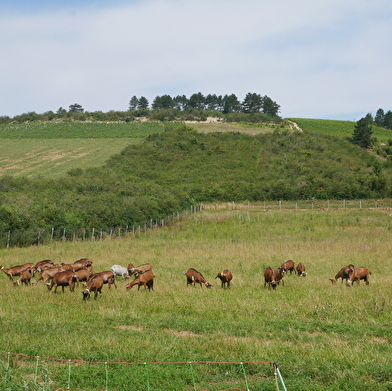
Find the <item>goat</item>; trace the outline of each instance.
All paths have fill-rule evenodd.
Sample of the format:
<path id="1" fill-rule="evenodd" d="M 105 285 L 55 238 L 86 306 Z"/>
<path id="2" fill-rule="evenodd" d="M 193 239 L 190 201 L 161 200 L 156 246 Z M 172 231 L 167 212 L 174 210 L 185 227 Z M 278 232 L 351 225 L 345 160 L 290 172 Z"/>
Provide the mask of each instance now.
<path id="1" fill-rule="evenodd" d="M 117 290 L 116 279 L 116 277 L 114 273 L 112 271 L 108 270 L 106 271 L 104 271 L 96 273 L 88 277 L 86 282 L 88 283 L 94 276 L 99 275 L 101 278 L 102 276 L 103 282 L 104 284 L 108 284 L 109 289 L 110 289 L 112 284 L 114 285 Z"/>
<path id="2" fill-rule="evenodd" d="M 355 268 L 355 266 L 351 264 L 350 264 L 345 267 L 341 269 L 340 270 L 336 275 L 335 277 L 330 279 L 330 280 L 333 284 L 337 282 L 337 279 L 341 278 L 341 282 L 343 283 L 344 278 L 346 281 L 347 282 L 349 275 Z"/>
<path id="3" fill-rule="evenodd" d="M 276 289 L 277 285 L 279 285 L 280 281 L 282 281 L 282 286 L 284 286 L 284 281 L 283 281 L 285 270 L 282 266 L 276 269 L 272 269 L 271 267 L 267 267 L 264 274 L 265 284 L 264 282 L 264 286 L 265 288 L 267 284 L 274 289 Z"/>
<path id="4" fill-rule="evenodd" d="M 137 276 L 145 271 L 149 270 L 153 271 L 153 266 L 149 263 L 145 264 L 143 264 L 139 266 L 135 267 L 131 267 L 131 269 L 129 269 L 129 267 L 131 264 L 128 266 L 128 271 L 130 270 L 129 274 L 130 276 L 134 274 L 137 278 Z"/>
<path id="5" fill-rule="evenodd" d="M 88 267 L 92 266 L 92 261 L 86 258 L 81 258 L 73 263 L 74 269 L 74 271 L 80 270 Z"/>
<path id="6" fill-rule="evenodd" d="M 104 280 L 103 279 L 99 274 L 96 274 L 90 278 L 87 284 L 87 288 L 86 289 L 82 291 L 83 296 L 83 300 L 89 299 L 90 297 L 91 292 L 95 293 L 94 299 L 96 299 L 98 295 L 98 293 L 103 293 L 101 291 L 104 284 Z"/>
<path id="7" fill-rule="evenodd" d="M 275 273 L 273 269 L 270 266 L 266 268 L 264 274 L 264 287 L 266 287 L 268 283 L 268 289 L 269 288 L 276 289 L 277 284 L 275 278 Z"/>
<path id="8" fill-rule="evenodd" d="M 45 260 L 37 262 L 35 266 L 36 270 L 36 271 L 41 273 L 43 270 L 48 268 L 54 266 L 54 265 L 53 261 L 49 260 Z"/>
<path id="9" fill-rule="evenodd" d="M 75 271 L 74 273 L 77 277 L 79 282 L 82 282 L 87 281 L 88 277 L 90 277 L 92 274 L 92 266 L 87 266 L 89 267 Z"/>
<path id="10" fill-rule="evenodd" d="M 0 265 L 0 269 L 8 276 L 11 281 L 13 281 L 13 277 L 18 276 L 20 276 L 26 269 L 31 267 L 35 267 L 35 264 L 31 263 L 27 263 L 25 264 L 16 266 L 9 268 L 4 268 L 4 267 Z"/>
<path id="11" fill-rule="evenodd" d="M 61 267 L 57 266 L 49 268 L 48 268 L 42 271 L 36 280 L 35 283 L 37 283 L 41 280 L 43 280 L 44 283 L 47 283 L 52 279 L 55 274 L 61 271 L 65 271 L 65 269 Z"/>
<path id="12" fill-rule="evenodd" d="M 356 281 L 359 286 L 360 280 L 364 280 L 367 286 L 368 284 L 369 286 L 369 275 L 372 273 L 365 267 L 361 267 L 354 269 L 350 274 L 347 280 L 346 285 L 348 286 L 352 286 L 355 281 Z"/>
<path id="13" fill-rule="evenodd" d="M 294 270 L 295 264 L 292 260 L 289 260 L 285 262 L 280 266 L 283 268 L 287 271 L 287 270 L 290 271 L 290 276 Z"/>
<path id="14" fill-rule="evenodd" d="M 130 278 L 128 270 L 124 267 L 119 265 L 114 265 L 109 269 L 116 275 L 124 277 L 122 278 L 124 279 L 128 279 Z"/>
<path id="15" fill-rule="evenodd" d="M 135 285 L 139 286 L 138 287 L 138 291 L 140 288 L 140 286 L 144 285 L 145 289 L 152 290 L 153 290 L 154 276 L 154 274 L 152 270 L 146 270 L 138 275 L 132 282 L 127 284 L 126 286 L 126 290 L 132 289 L 131 288 Z"/>
<path id="16" fill-rule="evenodd" d="M 31 279 L 33 276 L 35 272 L 35 266 L 33 267 L 27 268 L 20 276 L 17 280 L 13 282 L 14 286 L 20 285 L 20 283 L 27 285 L 30 285 Z"/>
<path id="17" fill-rule="evenodd" d="M 232 273 L 228 270 L 226 269 L 219 273 L 218 273 L 215 279 L 218 278 L 221 280 L 221 287 L 224 288 L 227 284 L 227 288 L 230 288 L 230 283 L 232 279 Z"/>
<path id="18" fill-rule="evenodd" d="M 296 266 L 296 270 L 299 277 L 300 276 L 304 277 L 308 274 L 305 271 L 305 265 L 302 263 L 300 263 Z"/>
<path id="19" fill-rule="evenodd" d="M 204 278 L 202 274 L 193 268 L 190 268 L 183 274 L 186 275 L 187 282 L 187 286 L 193 284 L 195 288 L 195 283 L 199 283 L 202 288 L 202 284 L 203 284 L 208 288 L 212 287 L 212 284 L 211 284 Z"/>
<path id="20" fill-rule="evenodd" d="M 56 293 L 58 285 L 62 287 L 62 291 L 64 294 L 64 289 L 65 285 L 70 287 L 70 291 L 73 292 L 74 290 L 75 285 L 75 281 L 78 282 L 77 278 L 74 272 L 72 271 L 67 270 L 65 271 L 61 271 L 55 274 L 52 279 L 50 284 L 47 284 L 48 290 L 51 290 L 54 286 L 55 288 L 53 292 Z"/>

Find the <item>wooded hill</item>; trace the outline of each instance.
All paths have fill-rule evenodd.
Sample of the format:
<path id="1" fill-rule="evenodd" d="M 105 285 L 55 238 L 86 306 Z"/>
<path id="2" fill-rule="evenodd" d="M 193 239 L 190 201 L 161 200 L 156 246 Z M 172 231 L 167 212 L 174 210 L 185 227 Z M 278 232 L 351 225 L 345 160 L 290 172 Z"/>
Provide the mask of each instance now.
<path id="1" fill-rule="evenodd" d="M 167 127 L 165 132 L 150 134 L 140 145 L 130 145 L 119 154 L 111 157 L 103 167 L 82 169 L 70 169 L 67 176 L 59 180 L 5 176 L 0 178 L 0 231 L 3 235 L 12 230 L 14 240 L 19 244 L 29 244 L 35 241 L 38 231 L 65 228 L 69 231 L 82 227 L 108 230 L 112 227 L 130 226 L 154 219 L 158 219 L 202 202 L 319 199 L 348 199 L 389 198 L 392 193 L 392 173 L 390 160 L 378 157 L 344 139 L 311 132 L 290 131 L 282 127 L 266 133 L 252 136 L 236 132 L 199 133 L 192 127 L 185 125 Z"/>

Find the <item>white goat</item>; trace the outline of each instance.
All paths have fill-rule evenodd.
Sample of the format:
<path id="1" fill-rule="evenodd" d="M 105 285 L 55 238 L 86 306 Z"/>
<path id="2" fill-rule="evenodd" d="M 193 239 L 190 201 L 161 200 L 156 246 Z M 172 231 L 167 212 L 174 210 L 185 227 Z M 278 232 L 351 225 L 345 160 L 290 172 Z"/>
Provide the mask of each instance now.
<path id="1" fill-rule="evenodd" d="M 128 270 L 124 267 L 119 265 L 114 265 L 109 269 L 116 275 L 124 277 L 122 278 L 124 279 L 128 279 L 130 278 Z"/>

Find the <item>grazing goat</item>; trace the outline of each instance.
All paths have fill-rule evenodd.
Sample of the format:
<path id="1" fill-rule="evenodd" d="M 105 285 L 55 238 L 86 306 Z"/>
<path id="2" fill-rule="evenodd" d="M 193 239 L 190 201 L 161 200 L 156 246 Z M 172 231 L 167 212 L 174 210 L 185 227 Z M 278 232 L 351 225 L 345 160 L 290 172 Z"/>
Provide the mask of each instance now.
<path id="1" fill-rule="evenodd" d="M 296 270 L 299 277 L 300 276 L 304 277 L 308 274 L 305 271 L 305 265 L 302 263 L 300 263 L 296 266 Z"/>
<path id="2" fill-rule="evenodd" d="M 36 280 L 35 283 L 37 283 L 42 280 L 43 280 L 44 283 L 48 283 L 53 277 L 55 274 L 61 271 L 65 271 L 66 270 L 61 267 L 56 267 L 56 266 L 44 270 L 42 271 Z"/>
<path id="3" fill-rule="evenodd" d="M 53 292 L 56 293 L 58 285 L 62 287 L 62 291 L 64 294 L 64 289 L 65 285 L 70 287 L 70 291 L 73 292 L 75 286 L 75 282 L 78 282 L 75 274 L 73 271 L 65 270 L 67 271 L 62 271 L 55 274 L 52 279 L 50 284 L 47 284 L 48 290 L 51 290 L 54 286 L 55 288 Z"/>
<path id="4" fill-rule="evenodd" d="M 226 269 L 219 273 L 218 273 L 215 279 L 218 278 L 221 280 L 221 287 L 224 288 L 227 284 L 227 288 L 230 288 L 230 283 L 232 279 L 232 273 L 228 270 Z"/>
<path id="5" fill-rule="evenodd" d="M 140 288 L 140 286 L 144 285 L 145 289 L 152 290 L 153 290 L 154 276 L 154 274 L 152 270 L 146 270 L 138 275 L 132 282 L 127 284 L 126 286 L 126 290 L 132 289 L 131 288 L 135 285 L 139 286 L 138 287 L 138 291 Z"/>
<path id="6" fill-rule="evenodd" d="M 285 269 L 287 272 L 287 270 L 290 271 L 290 276 L 294 270 L 295 266 L 294 262 L 291 260 L 289 260 L 287 261 L 280 266 Z"/>
<path id="7" fill-rule="evenodd" d="M 98 293 L 103 293 L 101 291 L 104 284 L 104 280 L 103 279 L 100 275 L 96 274 L 90 278 L 87 284 L 87 288 L 86 289 L 82 291 L 83 296 L 83 300 L 89 299 L 90 297 L 91 292 L 95 293 L 94 299 L 96 299 L 98 295 Z"/>
<path id="8" fill-rule="evenodd" d="M 354 265 L 350 264 L 343 268 L 337 273 L 335 277 L 330 279 L 330 280 L 333 284 L 336 283 L 339 278 L 341 278 L 341 282 L 343 283 L 343 280 L 347 280 L 345 281 L 347 282 L 349 275 L 355 269 Z"/>
<path id="9" fill-rule="evenodd" d="M 199 283 L 202 288 L 202 284 L 203 284 L 208 288 L 212 287 L 212 284 L 211 284 L 204 278 L 202 274 L 193 268 L 190 268 L 183 274 L 186 275 L 187 282 L 187 286 L 193 284 L 195 288 L 195 283 Z"/>
<path id="10" fill-rule="evenodd" d="M 53 261 L 49 260 L 44 260 L 36 263 L 35 267 L 37 272 L 41 273 L 44 269 L 46 269 L 50 267 L 53 267 L 54 265 Z"/>
<path id="11" fill-rule="evenodd" d="M 360 267 L 358 268 L 353 270 L 350 274 L 347 280 L 346 285 L 348 286 L 352 286 L 355 281 L 356 281 L 359 286 L 360 280 L 364 280 L 367 286 L 368 284 L 369 286 L 369 275 L 372 273 L 365 267 Z"/>
<path id="12" fill-rule="evenodd" d="M 264 277 L 265 281 L 264 284 L 264 288 L 268 284 L 269 289 L 271 287 L 276 290 L 277 284 L 278 286 L 281 280 L 284 287 L 284 282 L 283 278 L 284 278 L 285 269 L 282 267 L 280 267 L 276 269 L 272 269 L 271 267 L 267 267 L 264 273 Z"/>
<path id="13" fill-rule="evenodd" d="M 125 279 L 129 279 L 130 278 L 128 270 L 124 267 L 119 265 L 114 265 L 109 269 L 117 276 L 122 276 L 124 280 Z"/>
<path id="14" fill-rule="evenodd" d="M 26 269 L 15 282 L 12 283 L 16 286 L 21 284 L 20 283 L 27 285 L 30 285 L 31 279 L 33 276 L 35 272 L 35 266 Z"/>
<path id="15" fill-rule="evenodd" d="M 73 263 L 74 267 L 74 271 L 75 271 L 86 268 L 92 266 L 92 261 L 86 258 L 81 258 Z"/>
<path id="16" fill-rule="evenodd" d="M 76 276 L 79 282 L 83 282 L 88 280 L 87 279 L 92 275 L 92 266 L 87 266 L 89 267 L 75 271 L 74 273 Z"/>
<path id="17" fill-rule="evenodd" d="M 264 277 L 265 282 L 264 283 L 264 287 L 266 287 L 268 283 L 268 289 L 269 288 L 276 289 L 277 284 L 275 278 L 275 274 L 274 270 L 270 267 L 265 268 Z"/>
<path id="18" fill-rule="evenodd" d="M 132 266 L 130 270 L 129 267 L 131 264 L 128 267 L 128 271 L 130 276 L 133 275 L 137 276 L 145 271 L 149 270 L 153 271 L 153 266 L 149 263 L 145 264 L 143 264 L 137 267 Z"/>
<path id="19" fill-rule="evenodd" d="M 8 276 L 11 281 L 13 281 L 13 277 L 18 276 L 20 276 L 26 269 L 31 267 L 35 267 L 35 264 L 31 263 L 27 263 L 25 264 L 16 266 L 9 268 L 4 268 L 4 267 L 0 265 L 0 269 Z"/>
<path id="20" fill-rule="evenodd" d="M 87 278 L 87 284 L 91 278 L 92 279 L 94 276 L 99 275 L 101 278 L 102 276 L 103 282 L 104 284 L 108 284 L 109 289 L 110 289 L 112 284 L 114 285 L 117 290 L 116 279 L 116 277 L 114 273 L 112 271 L 108 270 L 106 271 L 104 271 L 96 273 Z"/>

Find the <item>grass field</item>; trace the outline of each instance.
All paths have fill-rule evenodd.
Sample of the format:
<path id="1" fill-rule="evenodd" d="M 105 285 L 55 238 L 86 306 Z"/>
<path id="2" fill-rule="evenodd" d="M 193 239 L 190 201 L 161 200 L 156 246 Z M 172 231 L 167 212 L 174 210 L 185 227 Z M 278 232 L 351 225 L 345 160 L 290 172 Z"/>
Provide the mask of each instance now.
<path id="1" fill-rule="evenodd" d="M 337 137 L 345 138 L 352 137 L 354 129 L 356 122 L 349 121 L 331 120 L 316 119 L 296 118 L 291 118 L 289 119 L 298 124 L 301 129 L 308 131 L 329 135 Z M 377 142 L 386 143 L 392 138 L 392 131 L 385 129 L 372 125 L 373 137 L 377 138 Z"/>
<path id="2" fill-rule="evenodd" d="M 20 381 L 11 382 L 13 390 L 36 388 L 22 388 L 22 377 L 28 385 L 33 383 L 36 356 L 73 360 L 70 389 L 105 390 L 105 362 L 178 362 L 199 361 L 244 362 L 277 361 L 288 390 L 390 390 L 392 386 L 392 314 L 391 310 L 392 278 L 387 265 L 392 252 L 392 218 L 390 209 L 351 209 L 265 210 L 261 207 L 238 210 L 213 207 L 209 210 L 187 216 L 172 226 L 150 231 L 138 237 L 132 236 L 118 240 L 67 242 L 27 248 L 0 250 L 1 263 L 7 266 L 46 259 L 69 263 L 84 256 L 92 260 L 96 272 L 114 265 L 153 263 L 156 277 L 153 292 L 133 289 L 125 292 L 125 281 L 118 279 L 118 289 L 104 288 L 102 296 L 83 304 L 80 286 L 75 292 L 51 293 L 42 284 L 14 287 L 4 274 L 0 274 L 0 328 L 0 350 L 32 356 L 31 360 L 12 357 L 8 373 L 7 354 L 0 355 L 3 366 L 3 390 L 11 383 L 7 379 L 12 376 Z M 194 381 L 187 365 L 152 365 L 147 368 L 150 383 L 146 385 L 146 368 L 142 366 L 110 365 L 107 390 L 210 390 L 246 389 L 242 369 L 229 365 L 195 365 Z M 305 278 L 287 274 L 284 285 L 274 291 L 263 287 L 263 273 L 266 266 L 277 267 L 289 258 L 305 264 L 308 274 Z M 339 282 L 335 286 L 328 280 L 349 263 L 368 267 L 372 273 L 369 286 L 347 287 Z M 43 359 L 45 367 L 37 373 L 39 381 L 48 385 L 44 390 L 67 388 L 68 365 Z M 267 365 L 250 365 L 246 367 L 249 390 L 275 390 L 271 367 Z M 214 285 L 211 289 L 187 287 L 183 273 L 190 267 L 196 268 Z M 224 268 L 230 269 L 234 275 L 231 289 L 221 289 L 219 280 L 213 278 Z M 102 365 L 80 364 L 75 360 L 98 362 Z"/>

